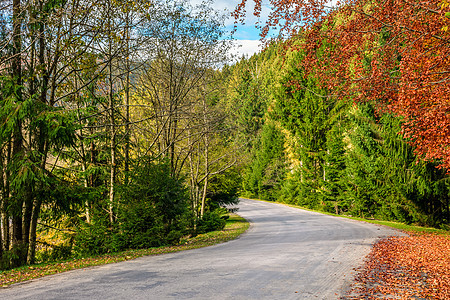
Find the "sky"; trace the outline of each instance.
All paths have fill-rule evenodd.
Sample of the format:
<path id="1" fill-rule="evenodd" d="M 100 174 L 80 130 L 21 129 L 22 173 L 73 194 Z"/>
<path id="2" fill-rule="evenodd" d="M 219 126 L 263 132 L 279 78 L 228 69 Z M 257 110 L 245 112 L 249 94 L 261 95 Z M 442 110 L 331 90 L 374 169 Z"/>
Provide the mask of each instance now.
<path id="1" fill-rule="evenodd" d="M 236 48 L 232 50 L 232 53 L 238 57 L 242 57 L 242 55 L 250 56 L 258 52 L 262 49 L 259 35 L 260 31 L 255 25 L 258 20 L 253 14 L 253 0 L 246 0 L 248 1 L 246 9 L 247 15 L 244 25 L 238 25 L 234 36 Z M 218 11 L 222 11 L 230 14 L 240 2 L 240 0 L 213 0 L 213 8 Z M 261 14 L 261 21 L 264 21 L 268 17 L 270 9 L 263 1 L 263 8 Z M 230 16 L 225 23 L 227 30 L 232 31 L 234 27 L 234 19 Z M 200 4 L 203 0 L 190 0 L 192 5 Z"/>

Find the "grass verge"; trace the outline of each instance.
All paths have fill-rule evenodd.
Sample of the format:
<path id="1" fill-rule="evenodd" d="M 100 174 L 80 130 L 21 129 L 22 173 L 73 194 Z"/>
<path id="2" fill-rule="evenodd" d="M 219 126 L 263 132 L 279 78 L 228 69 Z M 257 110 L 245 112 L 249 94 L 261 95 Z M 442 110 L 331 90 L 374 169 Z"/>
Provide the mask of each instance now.
<path id="1" fill-rule="evenodd" d="M 414 225 L 410 225 L 397 222 L 362 218 L 351 216 L 345 215 L 341 215 L 308 208 L 303 207 L 296 205 L 279 202 L 270 201 L 258 199 L 254 199 L 244 198 L 246 199 L 271 203 L 275 203 L 280 204 L 291 207 L 309 211 L 316 212 L 323 214 L 339 217 L 355 220 L 362 221 L 374 224 L 382 225 L 401 230 L 410 233 L 412 232 L 417 233 L 430 233 L 437 234 L 450 235 L 450 231 L 448 230 L 441 229 L 429 227 L 425 227 Z"/>
<path id="2" fill-rule="evenodd" d="M 186 240 L 181 244 L 173 246 L 169 246 L 154 248 L 134 250 L 129 250 L 117 253 L 113 253 L 92 257 L 78 259 L 74 259 L 56 262 L 27 266 L 5 271 L 1 271 L 0 276 L 0 286 L 4 288 L 12 284 L 21 282 L 67 271 L 112 263 L 129 260 L 144 256 L 157 255 L 204 247 L 221 243 L 235 239 L 249 228 L 249 223 L 243 218 L 235 214 L 231 213 L 224 230 L 211 232 L 194 237 Z"/>

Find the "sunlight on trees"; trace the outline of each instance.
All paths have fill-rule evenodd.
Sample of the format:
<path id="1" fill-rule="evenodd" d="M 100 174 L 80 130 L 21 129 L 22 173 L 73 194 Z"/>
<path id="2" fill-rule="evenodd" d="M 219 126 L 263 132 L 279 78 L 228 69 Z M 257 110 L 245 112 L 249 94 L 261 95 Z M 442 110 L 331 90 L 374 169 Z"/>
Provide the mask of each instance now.
<path id="1" fill-rule="evenodd" d="M 195 234 L 195 223 L 215 206 L 207 200 L 209 180 L 233 167 L 236 162 L 232 139 L 225 142 L 215 137 L 232 129 L 225 126 L 225 117 L 213 95 L 217 89 L 214 84 L 218 79 L 218 68 L 224 64 L 229 46 L 220 15 L 207 2 L 196 7 L 177 1 L 131 1 L 127 2 L 105 1 L 6 1 L 1 1 L 0 27 L 1 43 L 0 91 L 1 111 L 0 153 L 1 267 L 7 268 L 35 262 L 36 249 L 55 253 L 64 247 L 77 253 L 96 253 L 120 250 L 129 247 L 148 247 L 158 244 L 175 243 L 184 235 Z M 195 157 L 198 162 L 195 184 L 202 192 L 198 199 L 189 196 L 185 184 L 193 189 L 193 168 L 186 163 Z M 42 244 L 36 235 L 50 230 L 56 232 L 60 240 Z M 125 232 L 141 228 L 123 240 Z M 162 211 L 149 209 L 162 206 Z"/>

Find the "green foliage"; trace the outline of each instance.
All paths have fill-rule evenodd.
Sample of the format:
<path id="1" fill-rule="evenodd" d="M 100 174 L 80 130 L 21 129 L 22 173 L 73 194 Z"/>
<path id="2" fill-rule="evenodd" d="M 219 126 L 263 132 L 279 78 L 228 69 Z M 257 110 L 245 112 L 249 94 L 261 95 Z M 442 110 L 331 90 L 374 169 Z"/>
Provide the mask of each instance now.
<path id="1" fill-rule="evenodd" d="M 207 195 L 207 197 L 209 200 L 209 205 L 213 210 L 221 206 L 228 205 L 236 204 L 240 201 L 238 197 L 240 188 L 242 184 L 242 179 L 238 168 L 231 168 L 226 171 L 222 173 L 216 175 L 209 180 Z"/>
<path id="2" fill-rule="evenodd" d="M 262 75 L 257 82 L 270 82 L 270 88 L 265 87 L 266 112 L 260 114 L 264 120 L 260 129 L 253 131 L 254 141 L 248 148 L 250 155 L 243 172 L 243 195 L 279 201 L 328 212 L 371 218 L 437 226 L 447 223 L 450 215 L 449 198 L 450 184 L 447 175 L 430 163 L 419 162 L 412 149 L 400 135 L 402 120 L 389 114 L 377 114 L 370 104 L 351 104 L 351 99 L 338 101 L 331 97 L 313 72 L 305 72 L 299 66 L 304 57 L 302 52 L 293 50 L 286 53 L 284 60 L 271 54 L 278 52 L 272 43 L 268 52 L 252 57 L 248 62 L 240 61 L 234 68 L 242 68 L 253 61 L 262 67 Z M 321 58 L 326 47 L 332 47 L 324 41 L 317 50 L 317 58 Z M 242 78 L 248 86 L 255 83 L 255 77 Z M 385 40 L 389 33 L 385 32 L 381 38 Z"/>
<path id="3" fill-rule="evenodd" d="M 90 224 L 82 222 L 78 232 L 75 237 L 75 252 L 79 255 L 108 253 L 128 249 L 146 248 L 178 243 L 181 237 L 187 233 L 189 221 L 189 212 L 186 191 L 181 180 L 171 177 L 169 165 L 164 162 L 160 163 L 148 159 L 141 159 L 139 163 L 135 165 L 130 174 L 130 185 L 120 187 L 120 204 L 117 212 L 118 218 L 116 223 L 111 224 L 105 215 L 100 213 L 92 218 L 96 221 Z"/>
<path id="4" fill-rule="evenodd" d="M 336 196 L 340 195 L 342 158 L 343 151 L 342 132 L 343 120 L 340 119 L 345 105 L 326 96 L 326 91 L 321 89 L 316 79 L 310 76 L 305 79 L 303 70 L 297 68 L 297 64 L 304 56 L 300 53 L 291 53 L 290 64 L 286 65 L 287 73 L 281 79 L 281 84 L 274 94 L 276 101 L 271 116 L 275 120 L 279 121 L 284 128 L 290 132 L 295 141 L 294 155 L 299 162 L 286 182 L 281 195 L 284 201 L 327 211 L 337 210 Z"/>
<path id="5" fill-rule="evenodd" d="M 220 208 L 210 212 L 205 213 L 197 222 L 196 231 L 199 234 L 210 232 L 212 231 L 223 230 L 226 224 L 226 219 L 224 213 L 227 213 L 227 210 L 224 211 Z"/>
<path id="6" fill-rule="evenodd" d="M 130 177 L 130 184 L 122 188 L 120 208 L 121 210 L 119 221 L 120 225 L 120 234 L 121 238 L 125 243 L 125 247 L 134 248 L 139 248 L 177 243 L 187 228 L 187 218 L 188 212 L 187 193 L 181 181 L 171 176 L 169 164 L 165 163 L 156 163 L 148 159 L 143 159 L 136 167 Z"/>
<path id="7" fill-rule="evenodd" d="M 267 200 L 276 200 L 276 195 L 275 193 L 279 187 L 285 175 L 284 140 L 284 138 L 279 129 L 272 124 L 267 123 L 263 126 L 260 138 L 255 144 L 254 149 L 252 152 L 252 159 L 244 176 L 243 181 L 243 188 L 246 194 L 251 197 L 256 197 Z"/>
<path id="8" fill-rule="evenodd" d="M 118 221 L 120 225 L 120 232 L 116 235 L 115 239 L 121 244 L 121 248 L 142 248 L 177 243 L 186 230 L 187 226 L 188 205 L 186 191 L 181 181 L 175 178 L 170 175 L 170 166 L 166 163 L 156 163 L 148 159 L 144 159 L 135 167 L 133 172 L 130 177 L 130 185 L 124 186 L 121 192 L 120 217 Z"/>
<path id="9" fill-rule="evenodd" d="M 149 158 L 140 158 L 140 160 L 133 169 L 130 175 L 130 182 L 128 186 L 124 186 L 121 192 L 121 205 L 130 206 L 139 202 L 145 202 L 150 204 L 154 208 L 156 213 L 162 217 L 162 221 L 166 223 L 173 223 L 179 216 L 184 214 L 187 206 L 186 199 L 186 191 L 181 180 L 170 175 L 170 171 L 168 163 L 164 162 L 156 162 Z"/>
<path id="10" fill-rule="evenodd" d="M 198 166 L 207 165 L 204 180 L 197 167 L 196 178 L 208 185 L 202 191 L 207 191 L 203 231 L 221 227 L 222 222 L 214 212 L 220 205 L 236 203 L 241 180 L 233 166 L 235 161 L 234 137 L 230 135 L 235 120 L 229 121 L 220 104 L 222 89 L 217 86 L 219 72 L 217 68 L 224 60 L 229 46 L 224 25 L 225 16 L 213 9 L 211 0 L 194 7 L 187 3 L 169 1 L 116 3 L 95 2 L 66 7 L 67 0 L 49 0 L 28 9 L 20 9 L 20 2 L 15 2 L 10 11 L 0 16 L 0 55 L 5 63 L 0 70 L 0 214 L 3 231 L 0 238 L 5 250 L 0 252 L 0 260 L 9 266 L 33 263 L 36 248 L 40 260 L 60 259 L 70 254 L 72 247 L 76 255 L 107 253 L 127 248 L 141 248 L 178 243 L 181 236 L 193 233 L 198 207 L 186 192 L 187 174 L 194 172 L 188 161 L 197 155 Z M 248 115 L 242 119 L 251 132 L 259 129 L 266 106 L 258 96 L 260 86 L 250 81 L 241 86 L 240 97 L 246 98 L 245 108 Z M 133 60 L 144 47 L 157 60 L 148 64 Z M 50 239 L 60 232 L 75 232 L 67 235 L 66 244 L 48 242 L 45 246 L 41 237 Z M 141 89 L 147 102 L 137 104 L 133 97 Z M 171 164 L 153 161 L 144 155 L 169 159 Z M 135 80 L 147 73 L 154 80 L 145 83 Z M 61 29 L 68 23 L 81 25 L 69 32 Z M 90 26 L 79 20 L 92 19 Z M 242 76 L 255 76 L 252 70 Z M 95 45 L 107 45 L 94 51 Z M 133 165 L 136 156 L 140 161 Z"/>
<path id="11" fill-rule="evenodd" d="M 74 245 L 73 247 L 74 255 L 80 257 L 87 255 L 94 255 L 111 252 L 116 248 L 115 245 L 111 245 L 111 239 L 113 232 L 111 227 L 109 226 L 107 218 L 103 214 L 99 214 L 95 216 L 94 222 L 90 223 L 81 222 L 74 237 Z"/>
<path id="12" fill-rule="evenodd" d="M 347 182 L 345 176 L 345 171 L 346 167 L 345 162 L 345 152 L 344 133 L 348 130 L 347 125 L 347 118 L 341 114 L 338 114 L 338 116 L 326 134 L 326 149 L 324 169 L 325 176 L 323 200 L 327 207 L 326 211 L 330 212 L 339 213 L 347 210 L 348 202 L 344 192 L 346 188 Z"/>
<path id="13" fill-rule="evenodd" d="M 44 251 L 39 251 L 36 255 L 36 261 L 41 262 L 46 262 L 59 261 L 67 259 L 72 257 L 72 245 L 62 245 L 60 246 L 55 246 L 51 249 Z"/>
<path id="14" fill-rule="evenodd" d="M 27 245 L 22 243 L 14 246 L 9 250 L 5 251 L 2 253 L 2 257 L 0 259 L 0 267 L 4 270 L 15 268 L 20 266 L 23 264 L 22 259 L 22 258 L 27 252 Z"/>
<path id="15" fill-rule="evenodd" d="M 433 224 L 444 216 L 435 216 L 424 204 L 433 201 L 432 205 L 443 205 L 438 199 L 445 199 L 448 192 L 447 188 L 442 185 L 445 175 L 430 164 L 418 163 L 411 147 L 397 134 L 400 130 L 401 120 L 391 115 L 386 114 L 379 118 L 375 117 L 373 109 L 366 103 L 355 108 L 350 114 L 352 131 L 348 133 L 351 146 L 346 156 L 347 176 L 349 185 L 347 196 L 351 203 L 348 209 L 351 214 L 364 217 L 372 217 L 387 220 L 396 220 L 407 223 Z M 425 191 L 420 188 L 426 186 Z M 428 184 L 422 185 L 425 180 Z M 433 176 L 434 180 L 428 180 Z"/>
<path id="16" fill-rule="evenodd" d="M 236 125 L 238 129 L 238 133 L 243 135 L 244 139 L 254 135 L 260 130 L 264 123 L 264 115 L 267 108 L 267 98 L 266 87 L 262 81 L 261 66 L 258 65 L 258 61 L 242 59 L 238 64 L 234 66 L 230 75 L 230 84 L 233 85 L 229 87 L 233 93 L 231 95 L 232 107 L 230 113 L 235 115 Z"/>

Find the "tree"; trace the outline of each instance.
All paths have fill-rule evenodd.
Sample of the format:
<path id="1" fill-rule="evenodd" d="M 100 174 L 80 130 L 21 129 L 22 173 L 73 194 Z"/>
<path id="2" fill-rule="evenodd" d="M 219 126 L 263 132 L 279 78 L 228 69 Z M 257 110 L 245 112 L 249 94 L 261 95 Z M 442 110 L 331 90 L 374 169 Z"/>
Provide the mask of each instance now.
<path id="1" fill-rule="evenodd" d="M 448 222 L 448 178 L 443 170 L 435 169 L 436 164 L 417 160 L 412 148 L 402 136 L 398 134 L 405 120 L 395 114 L 381 110 L 378 102 L 357 101 L 358 94 L 338 93 L 339 89 L 331 89 L 340 78 L 335 76 L 338 70 L 325 67 L 338 65 L 329 61 L 328 54 L 338 52 L 338 47 L 330 36 L 321 40 L 319 44 L 308 44 L 314 36 L 324 38 L 320 33 L 333 28 L 334 24 L 324 23 L 287 41 L 271 44 L 271 48 L 284 54 L 278 58 L 262 53 L 225 70 L 233 82 L 233 87 L 251 85 L 256 78 L 234 77 L 250 63 L 257 61 L 263 75 L 258 80 L 262 82 L 271 77 L 271 87 L 266 90 L 267 107 L 261 113 L 264 124 L 261 131 L 254 132 L 256 142 L 252 144 L 251 157 L 244 162 L 243 192 L 248 196 L 271 199 L 335 213 L 438 226 Z M 282 158 L 278 174 L 283 174 L 274 184 L 267 184 L 275 164 L 278 158 Z M 240 103 L 233 103 L 235 94 L 230 93 L 229 111 L 240 107 Z M 355 65 L 342 64 L 342 68 L 355 72 Z M 325 75 L 334 80 L 329 87 L 323 79 Z M 370 60 L 363 60 L 363 68 L 371 68 Z M 380 35 L 380 44 L 389 37 Z M 358 87 L 348 87 L 352 92 Z M 245 127 L 235 127 L 243 131 Z M 274 126 L 269 130 L 269 124 Z M 342 83 L 341 88 L 347 87 Z"/>
<path id="2" fill-rule="evenodd" d="M 276 193 L 281 185 L 286 173 L 284 149 L 284 137 L 279 128 L 270 123 L 266 123 L 263 127 L 259 138 L 253 148 L 251 161 L 246 172 L 243 177 L 243 187 L 248 196 L 252 197 L 256 197 L 268 200 L 276 200 Z"/>
<path id="3" fill-rule="evenodd" d="M 390 220 L 397 220 L 408 223 L 416 223 L 436 225 L 446 220 L 447 190 L 444 183 L 446 179 L 445 171 L 436 169 L 434 164 L 423 162 L 415 163 L 416 158 L 411 147 L 397 134 L 400 129 L 402 121 L 390 113 L 379 117 L 375 116 L 373 107 L 366 104 L 353 106 L 349 113 L 350 123 L 348 137 L 349 149 L 345 158 L 346 162 L 346 174 L 345 179 L 348 184 L 346 195 L 349 201 L 346 208 L 352 215 L 367 216 Z"/>
<path id="4" fill-rule="evenodd" d="M 365 1 L 342 1 L 332 8 L 326 6 L 326 1 L 269 1 L 273 8 L 269 20 L 261 32 L 263 36 L 267 35 L 271 27 L 281 28 L 281 34 L 305 33 L 306 43 L 302 46 L 307 52 L 303 64 L 309 66 L 308 70 L 318 70 L 322 81 L 332 95 L 339 95 L 347 98 L 351 96 L 363 101 L 376 101 L 379 111 L 390 111 L 405 118 L 402 128 L 403 135 L 414 147 L 416 152 L 421 158 L 431 161 L 438 160 L 442 168 L 450 167 L 449 154 L 449 94 L 448 61 L 449 57 L 448 2 L 439 0 L 430 2 L 422 1 L 407 2 L 396 0 L 380 3 Z M 319 64 L 313 50 L 321 44 L 325 39 L 333 45 L 326 52 L 327 61 Z M 242 17 L 247 0 L 243 0 L 235 11 L 236 18 Z M 261 8 L 261 1 L 255 1 L 255 14 L 259 15 Z"/>
<path id="5" fill-rule="evenodd" d="M 2 239 L 3 249 L 14 252 L 11 266 L 34 262 L 36 243 L 36 231 L 41 210 L 57 205 L 66 205 L 51 195 L 59 187 L 70 188 L 66 183 L 67 175 L 60 172 L 63 168 L 62 160 L 70 161 L 68 148 L 74 148 L 77 142 L 76 133 L 84 133 L 79 127 L 80 108 L 85 105 L 80 99 L 87 95 L 92 99 L 95 94 L 94 82 L 100 82 L 102 72 L 112 61 L 112 56 L 105 62 L 94 49 L 101 43 L 99 38 L 107 29 L 103 20 L 98 18 L 102 3 L 93 4 L 89 2 L 71 1 L 34 2 L 18 1 L 5 1 L 2 7 L 2 20 L 6 20 L 6 43 L 2 43 L 2 49 L 12 48 L 11 56 L 2 56 L 2 77 L 1 118 L 9 121 L 2 129 L 1 140 L 3 189 L 1 194 L 2 220 Z M 14 233 L 10 236 L 6 233 L 11 222 Z M 68 201 L 74 197 L 62 197 Z M 82 152 L 81 158 L 87 158 Z M 75 191 L 68 189 L 68 194 Z M 86 72 L 92 72 L 89 77 Z"/>
<path id="6" fill-rule="evenodd" d="M 36 242 L 36 227 L 42 204 L 53 184 L 52 175 L 48 172 L 47 167 L 51 151 L 71 144 L 74 138 L 71 116 L 67 114 L 59 107 L 57 99 L 57 82 L 62 70 L 60 62 L 65 53 L 62 44 L 73 38 L 74 28 L 72 23 L 61 22 L 61 16 L 68 16 L 60 3 L 47 3 L 39 2 L 34 5 L 26 2 L 13 1 L 11 6 L 4 6 L 6 16 L 12 16 L 12 30 L 7 35 L 12 44 L 12 56 L 3 63 L 11 63 L 10 73 L 4 68 L 4 84 L 11 80 L 11 84 L 2 98 L 2 116 L 9 123 L 2 127 L 2 147 L 6 147 L 8 153 L 3 164 L 4 184 L 4 192 L 1 200 L 3 204 L 2 225 L 5 230 L 11 220 L 12 236 L 2 235 L 3 239 L 10 239 L 11 243 L 4 241 L 4 247 L 14 252 L 11 265 L 19 265 L 27 262 L 33 262 Z M 59 19 L 54 15 L 57 11 L 61 13 Z M 12 7 L 12 12 L 6 11 Z M 27 53 L 24 49 L 30 49 Z"/>
<path id="7" fill-rule="evenodd" d="M 114 238 L 125 218 L 134 214 L 131 208 L 140 198 L 129 199 L 121 192 L 129 184 L 141 187 L 135 174 L 157 174 L 178 186 L 190 172 L 187 163 L 189 155 L 196 155 L 202 166 L 202 212 L 208 209 L 206 193 L 210 193 L 209 181 L 233 163 L 229 142 L 221 142 L 226 117 L 210 96 L 215 87 L 218 68 L 223 65 L 228 45 L 221 22 L 223 18 L 213 11 L 207 2 L 195 8 L 181 2 L 165 1 L 128 1 L 119 3 L 108 1 L 36 1 L 6 0 L 0 2 L 0 176 L 0 260 L 2 269 L 34 262 L 38 231 L 43 228 L 71 232 L 78 228 L 75 239 L 86 237 L 85 233 L 92 233 L 85 241 L 92 241 L 94 237 Z M 171 174 L 160 175 L 167 170 L 166 166 L 149 170 L 138 161 L 164 161 L 162 157 L 166 159 Z M 190 225 L 178 218 L 162 218 L 157 226 L 168 226 L 179 220 L 181 227 Z M 146 198 L 142 207 L 162 204 Z M 112 251 L 110 240 L 100 251 Z M 75 236 L 71 236 L 64 247 L 70 248 Z M 185 197 L 184 192 L 177 194 L 178 199 Z M 162 213 L 155 210 L 149 215 Z"/>
<path id="8" fill-rule="evenodd" d="M 161 156 L 166 158 L 170 163 L 172 175 L 179 178 L 187 175 L 190 188 L 190 194 L 193 211 L 201 217 L 205 213 L 209 179 L 227 169 L 234 163 L 233 154 L 221 140 L 227 129 L 223 126 L 225 117 L 214 100 L 219 78 L 215 69 L 225 62 L 227 51 L 230 45 L 224 37 L 224 32 L 221 26 L 223 19 L 207 6 L 203 5 L 194 7 L 179 2 L 171 3 L 162 2 L 154 8 L 154 13 L 148 21 L 145 33 L 152 45 L 149 54 L 153 58 L 146 64 L 134 98 L 142 111 L 135 114 L 149 126 L 141 131 L 146 138 L 138 144 L 145 145 L 142 151 L 156 157 Z"/>

